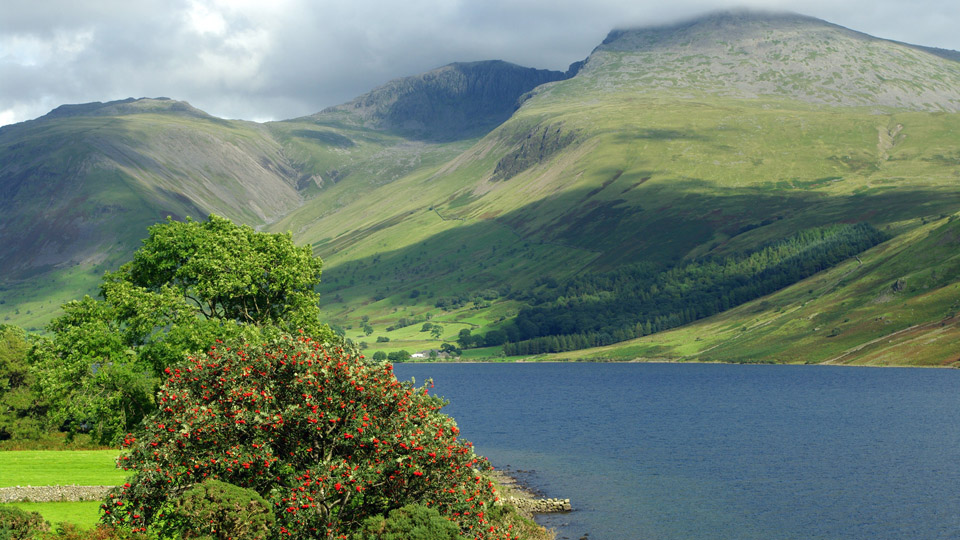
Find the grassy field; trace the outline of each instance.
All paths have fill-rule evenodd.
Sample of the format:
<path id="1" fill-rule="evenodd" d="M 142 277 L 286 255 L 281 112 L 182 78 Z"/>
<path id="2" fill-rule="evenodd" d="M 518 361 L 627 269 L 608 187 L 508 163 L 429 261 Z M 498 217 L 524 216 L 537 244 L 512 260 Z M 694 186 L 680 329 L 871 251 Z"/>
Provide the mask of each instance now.
<path id="1" fill-rule="evenodd" d="M 97 450 L 93 451 L 0 451 L 0 487 L 62 485 L 118 485 L 123 483 L 127 473 L 115 467 L 115 460 L 118 454 L 117 450 Z"/>
<path id="2" fill-rule="evenodd" d="M 115 467 L 116 450 L 91 451 L 0 451 L 0 487 L 60 485 L 118 485 L 123 483 L 127 473 Z M 77 502 L 28 502 L 8 503 L 24 510 L 37 512 L 53 525 L 63 522 L 68 522 L 83 528 L 93 527 L 99 518 L 99 501 L 81 501 Z"/>
<path id="3" fill-rule="evenodd" d="M 37 512 L 55 528 L 59 523 L 70 523 L 82 529 L 88 529 L 94 527 L 99 519 L 100 501 L 82 501 L 80 502 L 57 502 L 35 503 L 29 502 L 7 503 L 10 505 L 29 512 Z"/>

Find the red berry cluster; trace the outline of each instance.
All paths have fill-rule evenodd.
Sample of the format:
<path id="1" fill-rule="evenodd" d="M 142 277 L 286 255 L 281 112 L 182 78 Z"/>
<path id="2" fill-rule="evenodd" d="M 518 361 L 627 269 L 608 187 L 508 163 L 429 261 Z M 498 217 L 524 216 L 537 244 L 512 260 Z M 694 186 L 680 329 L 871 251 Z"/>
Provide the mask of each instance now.
<path id="1" fill-rule="evenodd" d="M 257 491 L 274 506 L 277 523 L 276 537 L 317 538 L 346 538 L 364 519 L 410 503 L 427 504 L 459 523 L 465 536 L 478 539 L 511 538 L 509 533 L 490 525 L 485 517 L 496 498 L 493 485 L 478 473 L 490 466 L 474 453 L 470 443 L 459 439 L 454 420 L 440 411 L 446 402 L 411 384 L 398 381 L 390 366 L 369 365 L 339 349 L 328 350 L 308 337 L 287 337 L 270 344 L 217 344 L 205 355 L 166 371 L 167 378 L 157 397 L 158 410 L 144 421 L 142 434 L 127 436 L 118 466 L 133 472 L 127 484 L 113 492 L 103 506 L 103 520 L 143 531 L 152 526 L 161 529 L 166 502 L 208 477 Z"/>

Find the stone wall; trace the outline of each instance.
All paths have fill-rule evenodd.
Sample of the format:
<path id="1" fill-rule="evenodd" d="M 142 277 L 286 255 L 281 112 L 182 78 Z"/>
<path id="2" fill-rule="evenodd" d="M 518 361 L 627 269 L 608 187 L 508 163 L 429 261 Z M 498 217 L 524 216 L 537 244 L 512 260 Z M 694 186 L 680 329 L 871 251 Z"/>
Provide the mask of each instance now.
<path id="1" fill-rule="evenodd" d="M 23 486 L 0 488 L 0 503 L 17 502 L 23 501 L 30 502 L 88 501 L 103 500 L 108 492 L 113 486 L 88 486 L 67 485 L 63 486 Z"/>

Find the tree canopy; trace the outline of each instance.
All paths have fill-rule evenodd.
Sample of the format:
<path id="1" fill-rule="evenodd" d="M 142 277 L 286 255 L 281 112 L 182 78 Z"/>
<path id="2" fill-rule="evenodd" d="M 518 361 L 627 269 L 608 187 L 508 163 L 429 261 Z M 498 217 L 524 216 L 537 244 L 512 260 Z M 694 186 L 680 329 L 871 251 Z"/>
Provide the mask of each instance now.
<path id="1" fill-rule="evenodd" d="M 31 352 L 45 396 L 51 404 L 51 420 L 72 430 L 93 430 L 101 442 L 111 442 L 135 425 L 151 407 L 156 381 L 165 368 L 202 351 L 217 339 L 302 330 L 322 341 L 338 341 L 332 332 L 320 322 L 317 287 L 322 263 L 307 246 L 297 247 L 289 234 L 265 234 L 212 214 L 205 222 L 168 220 L 150 227 L 148 236 L 130 262 L 104 276 L 98 300 L 88 296 L 62 305 L 64 313 L 48 325 L 53 337 L 39 341 Z"/>
<path id="2" fill-rule="evenodd" d="M 46 407 L 34 390 L 35 378 L 25 358 L 30 346 L 26 333 L 17 326 L 0 324 L 0 440 L 37 438 L 43 430 L 42 419 L 46 412 Z"/>
<path id="3" fill-rule="evenodd" d="M 248 226 L 237 226 L 227 219 L 212 214 L 206 222 L 177 222 L 172 220 L 152 226 L 142 248 L 136 252 L 132 261 L 124 266 L 105 283 L 105 295 L 110 292 L 109 285 L 117 281 L 157 293 L 169 288 L 177 292 L 202 317 L 257 324 L 275 324 L 287 329 L 296 328 L 314 331 L 319 324 L 318 296 L 313 287 L 319 284 L 322 262 L 313 256 L 309 246 L 298 247 L 294 245 L 290 234 L 266 234 L 257 232 Z"/>

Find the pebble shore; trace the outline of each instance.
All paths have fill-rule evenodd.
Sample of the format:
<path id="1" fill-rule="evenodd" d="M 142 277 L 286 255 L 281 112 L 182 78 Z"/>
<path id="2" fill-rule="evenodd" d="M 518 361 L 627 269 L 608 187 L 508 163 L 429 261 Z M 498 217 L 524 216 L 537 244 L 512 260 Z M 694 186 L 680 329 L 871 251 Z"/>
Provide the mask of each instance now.
<path id="1" fill-rule="evenodd" d="M 533 514 L 571 512 L 572 508 L 570 499 L 548 498 L 540 498 L 520 484 L 509 472 L 499 471 L 494 471 L 491 475 L 501 488 L 501 500 L 514 506 L 522 513 L 529 516 Z"/>

